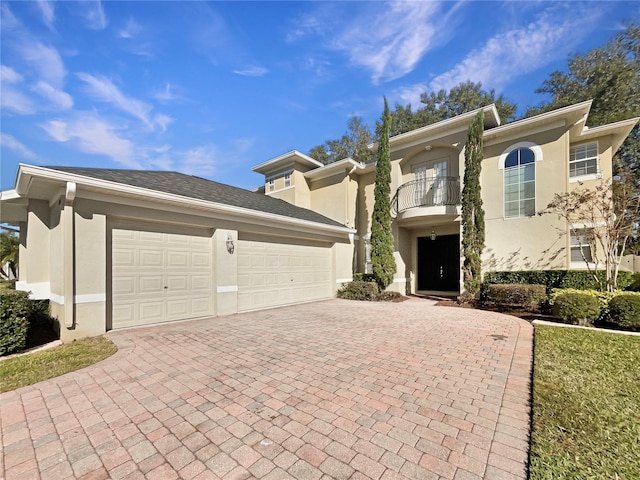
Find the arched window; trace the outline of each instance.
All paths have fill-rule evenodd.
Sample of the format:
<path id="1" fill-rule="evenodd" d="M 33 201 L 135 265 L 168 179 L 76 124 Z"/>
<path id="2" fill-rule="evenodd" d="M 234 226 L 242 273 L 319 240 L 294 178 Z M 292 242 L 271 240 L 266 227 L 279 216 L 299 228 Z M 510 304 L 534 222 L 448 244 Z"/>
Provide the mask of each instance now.
<path id="1" fill-rule="evenodd" d="M 499 167 L 504 168 L 504 218 L 510 218 L 527 217 L 535 215 L 536 208 L 535 197 L 535 162 L 541 160 L 541 149 L 537 146 L 528 143 L 511 146 L 501 157 Z"/>

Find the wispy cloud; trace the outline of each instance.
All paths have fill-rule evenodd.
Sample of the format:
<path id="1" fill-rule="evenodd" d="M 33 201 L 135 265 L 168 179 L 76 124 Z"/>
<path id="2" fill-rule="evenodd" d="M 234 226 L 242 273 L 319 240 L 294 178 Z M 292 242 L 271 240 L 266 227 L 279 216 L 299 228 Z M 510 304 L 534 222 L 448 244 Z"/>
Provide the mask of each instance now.
<path id="1" fill-rule="evenodd" d="M 554 4 L 541 13 L 538 19 L 519 29 L 513 29 L 496 35 L 489 39 L 481 48 L 471 51 L 460 63 L 450 70 L 437 76 L 429 82 L 429 90 L 449 89 L 467 80 L 482 82 L 485 86 L 499 90 L 515 78 L 536 70 L 554 60 L 565 57 L 596 25 L 603 13 L 603 9 L 592 3 L 586 5 L 572 4 Z"/>
<path id="2" fill-rule="evenodd" d="M 56 49 L 33 40 L 22 42 L 18 45 L 17 49 L 25 61 L 39 74 L 40 78 L 56 88 L 61 89 L 66 75 L 64 64 L 60 55 Z"/>
<path id="3" fill-rule="evenodd" d="M 174 102 L 179 101 L 183 99 L 182 95 L 178 94 L 175 90 L 174 86 L 167 82 L 165 85 L 164 89 L 154 91 L 152 94 L 155 100 L 163 104 L 168 104 Z"/>
<path id="4" fill-rule="evenodd" d="M 266 68 L 258 66 L 248 66 L 242 69 L 234 70 L 233 73 L 243 76 L 258 77 L 265 75 L 268 71 Z"/>
<path id="5" fill-rule="evenodd" d="M 94 30 L 104 30 L 108 24 L 108 20 L 101 1 L 99 0 L 94 0 L 90 1 L 79 2 L 78 6 L 76 6 L 77 12 L 84 18 L 87 28 Z"/>
<path id="6" fill-rule="evenodd" d="M 44 98 L 57 108 L 61 110 L 67 110 L 73 108 L 73 100 L 70 94 L 55 88 L 43 81 L 39 81 L 32 89 Z"/>
<path id="7" fill-rule="evenodd" d="M 411 72 L 427 52 L 433 47 L 437 38 L 447 30 L 447 14 L 442 12 L 443 6 L 441 2 L 409 2 L 398 0 L 388 3 L 374 3 L 365 8 L 360 5 L 356 13 L 349 16 L 352 20 L 341 22 L 335 19 L 348 15 L 334 11 L 341 5 L 321 6 L 317 11 L 296 22 L 296 28 L 288 34 L 287 40 L 295 41 L 309 34 L 325 37 L 326 46 L 330 49 L 343 52 L 353 64 L 362 67 L 371 72 L 371 80 L 375 83 L 397 79 Z M 458 7 L 454 4 L 451 9 Z"/>
<path id="8" fill-rule="evenodd" d="M 54 5 L 52 2 L 45 0 L 38 0 L 37 4 L 40 9 L 42 16 L 43 23 L 51 30 L 54 31 L 54 22 L 55 20 Z"/>
<path id="9" fill-rule="evenodd" d="M 38 156 L 32 151 L 14 137 L 8 134 L 4 133 L 0 133 L 0 145 L 5 148 L 9 149 L 13 151 L 21 157 L 30 160 L 37 160 Z"/>
<path id="10" fill-rule="evenodd" d="M 23 76 L 10 67 L 3 65 L 0 68 L 0 88 L 2 92 L 0 96 L 0 105 L 3 110 L 7 110 L 22 115 L 26 115 L 35 113 L 36 109 L 31 99 L 21 92 L 19 85 L 23 82 Z"/>
<path id="11" fill-rule="evenodd" d="M 96 100 L 111 104 L 120 110 L 143 122 L 152 131 L 157 125 L 164 131 L 171 120 L 168 116 L 162 114 L 158 114 L 154 117 L 151 116 L 152 106 L 144 102 L 124 94 L 120 90 L 111 80 L 101 76 L 95 76 L 85 73 L 77 73 L 78 78 L 85 82 L 88 87 L 87 92 Z"/>
<path id="12" fill-rule="evenodd" d="M 141 25 L 135 21 L 131 16 L 127 21 L 126 25 L 118 31 L 117 36 L 124 39 L 132 39 L 138 36 L 142 30 Z"/>
<path id="13" fill-rule="evenodd" d="M 120 135 L 117 127 L 106 120 L 90 112 L 83 112 L 75 115 L 69 119 L 63 119 L 51 120 L 39 126 L 54 140 L 61 143 L 69 143 L 73 148 L 85 153 L 105 156 L 120 164 L 130 168 L 141 168 L 140 163 L 135 159 L 133 143 Z"/>

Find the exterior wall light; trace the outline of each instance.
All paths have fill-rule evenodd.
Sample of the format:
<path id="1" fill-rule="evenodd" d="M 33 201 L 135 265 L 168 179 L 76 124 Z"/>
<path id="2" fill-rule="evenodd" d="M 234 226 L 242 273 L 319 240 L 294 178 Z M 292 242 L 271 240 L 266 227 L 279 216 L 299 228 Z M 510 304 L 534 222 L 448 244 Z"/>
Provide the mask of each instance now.
<path id="1" fill-rule="evenodd" d="M 435 241 L 437 236 L 434 230 L 432 230 L 430 234 L 430 239 L 433 241 Z"/>
<path id="2" fill-rule="evenodd" d="M 229 254 L 233 254 L 235 249 L 233 239 L 230 233 L 227 233 L 226 238 L 226 247 Z"/>

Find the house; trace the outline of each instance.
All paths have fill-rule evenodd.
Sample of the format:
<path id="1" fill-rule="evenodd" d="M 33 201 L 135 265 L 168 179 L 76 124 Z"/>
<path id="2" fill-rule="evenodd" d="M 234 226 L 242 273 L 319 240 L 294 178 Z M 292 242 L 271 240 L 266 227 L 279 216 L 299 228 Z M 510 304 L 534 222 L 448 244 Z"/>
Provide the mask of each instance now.
<path id="1" fill-rule="evenodd" d="M 119 328 L 223 315 L 333 297 L 339 285 L 352 279 L 353 272 L 370 272 L 370 221 L 374 200 L 375 165 L 345 159 L 326 166 L 295 150 L 255 166 L 253 170 L 265 176 L 264 187 L 253 192 L 174 172 L 19 165 L 14 189 L 0 193 L 1 221 L 20 226 L 20 269 L 17 289 L 31 291 L 34 298 L 49 299 L 53 316 L 60 322 L 61 339 L 66 341 Z M 611 158 L 639 119 L 589 129 L 585 126 L 591 102 L 586 102 L 502 126 L 494 105 L 485 107 L 484 157 L 481 181 L 486 220 L 485 270 L 564 269 L 579 267 L 574 251 L 582 238 L 570 236 L 569 227 L 553 216 L 534 216 L 555 194 L 611 176 Z M 466 136 L 475 111 L 390 138 L 396 270 L 392 289 L 403 293 L 426 292 L 455 293 L 461 292 L 460 197 Z"/>

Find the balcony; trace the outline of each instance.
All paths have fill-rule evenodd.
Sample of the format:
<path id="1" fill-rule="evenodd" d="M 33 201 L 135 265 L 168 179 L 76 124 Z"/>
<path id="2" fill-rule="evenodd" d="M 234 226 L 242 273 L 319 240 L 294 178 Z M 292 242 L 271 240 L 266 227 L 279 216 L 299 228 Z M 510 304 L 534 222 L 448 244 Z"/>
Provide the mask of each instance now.
<path id="1" fill-rule="evenodd" d="M 415 219 L 434 216 L 442 220 L 446 219 L 442 217 L 457 217 L 460 212 L 459 208 L 461 197 L 460 181 L 459 177 L 435 177 L 411 181 L 400 186 L 391 202 L 392 214 L 399 220 Z"/>

